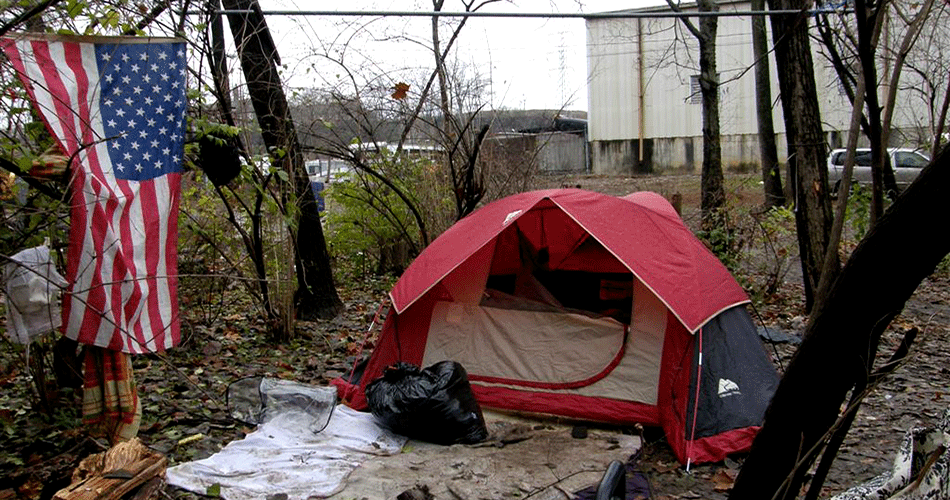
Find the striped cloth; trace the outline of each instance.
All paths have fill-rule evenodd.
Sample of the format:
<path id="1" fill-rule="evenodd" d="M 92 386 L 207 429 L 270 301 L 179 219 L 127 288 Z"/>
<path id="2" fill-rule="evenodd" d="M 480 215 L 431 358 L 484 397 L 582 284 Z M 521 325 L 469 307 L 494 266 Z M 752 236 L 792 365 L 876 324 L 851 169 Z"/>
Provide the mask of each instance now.
<path id="1" fill-rule="evenodd" d="M 85 356 L 85 368 L 82 423 L 89 428 L 92 435 L 106 437 L 111 444 L 129 440 L 137 435 L 142 415 L 141 406 L 133 376 L 131 358 L 129 354 L 93 346 L 87 346 Z"/>

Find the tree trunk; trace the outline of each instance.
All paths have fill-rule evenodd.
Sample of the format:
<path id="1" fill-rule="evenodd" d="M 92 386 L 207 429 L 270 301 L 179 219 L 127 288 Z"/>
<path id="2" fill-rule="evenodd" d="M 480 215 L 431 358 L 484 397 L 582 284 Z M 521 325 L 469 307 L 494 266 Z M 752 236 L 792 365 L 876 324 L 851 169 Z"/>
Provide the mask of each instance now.
<path id="1" fill-rule="evenodd" d="M 765 202 L 766 207 L 784 206 L 786 200 L 782 186 L 781 173 L 776 144 L 771 103 L 772 98 L 766 24 L 764 16 L 752 16 L 752 36 L 755 65 L 754 71 L 756 91 L 756 102 L 760 156 Z M 765 11 L 765 0 L 753 0 L 750 7 L 754 11 Z"/>
<path id="2" fill-rule="evenodd" d="M 808 18 L 804 13 L 799 15 L 770 16 L 777 69 L 783 76 L 779 80 L 786 132 L 788 159 L 787 163 L 790 175 L 805 293 L 806 312 L 810 312 L 814 304 L 814 295 L 820 281 L 823 260 L 829 240 L 833 220 L 830 199 L 827 191 L 826 149 L 818 104 L 810 44 L 807 31 Z M 769 10 L 804 10 L 811 6 L 810 0 L 769 0 Z M 834 263 L 834 269 L 838 269 L 839 263 Z"/>
<path id="3" fill-rule="evenodd" d="M 316 202 L 311 190 L 309 180 L 304 168 L 300 145 L 277 70 L 278 56 L 263 16 L 256 0 L 223 0 L 223 7 L 230 10 L 252 10 L 252 14 L 229 14 L 228 19 L 239 54 L 249 93 L 265 143 L 276 166 L 289 174 L 299 208 L 297 226 L 292 232 L 295 243 L 295 264 L 298 287 L 294 299 L 297 319 L 333 318 L 342 310 L 342 303 L 336 291 Z"/>
<path id="4" fill-rule="evenodd" d="M 950 251 L 950 232 L 933 230 L 932 214 L 941 212 L 950 193 L 950 148 L 946 147 L 882 216 L 854 251 L 826 299 L 818 308 L 806 328 L 804 339 L 780 383 L 765 416 L 765 423 L 755 440 L 730 496 L 732 500 L 772 498 L 794 498 L 800 490 L 805 472 L 813 462 L 827 438 L 850 389 L 865 380 L 870 372 L 881 334 L 919 285 Z M 795 480 L 784 483 L 792 474 Z"/>
<path id="5" fill-rule="evenodd" d="M 869 142 L 871 146 L 871 170 L 872 184 L 870 218 L 870 225 L 874 224 L 883 212 L 883 194 L 885 190 L 885 180 L 884 171 L 887 154 L 886 147 L 882 142 L 882 134 L 881 111 L 877 91 L 878 83 L 877 76 L 875 43 L 877 39 L 876 32 L 877 19 L 884 19 L 883 5 L 868 12 L 866 0 L 855 0 L 855 15 L 858 35 L 857 54 L 865 80 L 865 99 L 869 126 L 867 132 Z M 893 172 L 891 172 L 892 186 L 886 190 L 896 189 L 896 183 L 893 183 Z"/>
<path id="6" fill-rule="evenodd" d="M 716 40 L 718 24 L 718 18 L 714 16 L 701 17 L 698 40 L 700 53 L 700 86 L 702 97 L 703 135 L 702 191 L 701 206 L 704 229 L 723 227 L 722 212 L 725 202 L 724 182 L 722 167 L 722 155 L 720 138 L 719 81 L 716 59 Z M 711 12 L 719 9 L 714 0 L 698 0 L 698 8 L 699 12 Z"/>

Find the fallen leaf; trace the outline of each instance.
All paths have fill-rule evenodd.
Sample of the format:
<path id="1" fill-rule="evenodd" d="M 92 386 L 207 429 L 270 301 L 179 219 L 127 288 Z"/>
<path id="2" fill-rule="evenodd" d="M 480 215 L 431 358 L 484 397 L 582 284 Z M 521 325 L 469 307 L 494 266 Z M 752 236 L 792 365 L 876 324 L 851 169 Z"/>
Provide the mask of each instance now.
<path id="1" fill-rule="evenodd" d="M 410 85 L 403 82 L 399 82 L 394 86 L 392 95 L 390 96 L 394 99 L 399 100 L 405 99 L 410 88 Z"/>
<path id="2" fill-rule="evenodd" d="M 198 441 L 204 438 L 204 434 L 199 433 L 199 434 L 192 435 L 181 439 L 176 443 L 180 446 L 188 444 L 193 442 Z"/>
<path id="3" fill-rule="evenodd" d="M 737 472 L 729 469 L 721 469 L 715 473 L 711 479 L 714 484 L 714 490 L 722 492 L 731 490 L 733 486 Z"/>
<path id="4" fill-rule="evenodd" d="M 220 497 L 221 489 L 221 485 L 218 483 L 214 483 L 206 488 L 205 495 L 213 497 Z"/>

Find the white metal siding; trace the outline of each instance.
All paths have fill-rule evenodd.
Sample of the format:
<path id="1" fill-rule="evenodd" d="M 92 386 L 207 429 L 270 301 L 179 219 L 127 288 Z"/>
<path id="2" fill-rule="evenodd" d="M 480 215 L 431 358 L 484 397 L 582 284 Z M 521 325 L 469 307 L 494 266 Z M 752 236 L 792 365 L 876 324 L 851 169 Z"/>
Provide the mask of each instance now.
<path id="1" fill-rule="evenodd" d="M 644 103 L 642 136 L 654 140 L 654 168 L 691 168 L 684 156 L 683 147 L 689 148 L 689 138 L 701 140 L 702 128 L 701 104 L 690 103 L 690 77 L 699 73 L 698 45 L 694 37 L 676 19 L 643 19 L 639 22 L 635 19 L 593 19 L 587 21 L 589 86 L 589 138 L 592 143 L 615 141 L 634 141 L 640 138 L 638 94 L 640 53 L 643 57 Z M 720 17 L 717 38 L 717 63 L 721 86 L 720 118 L 721 134 L 730 137 L 731 145 L 724 144 L 724 161 L 726 165 L 745 162 L 757 135 L 757 123 L 750 17 Z M 813 42 L 813 59 L 823 124 L 826 132 L 847 130 L 851 106 L 841 91 L 834 70 L 820 52 L 821 47 Z M 931 112 L 922 98 L 923 92 L 900 92 L 894 118 L 895 128 L 926 127 Z M 785 134 L 775 62 L 770 52 L 774 127 L 777 134 Z M 594 173 L 623 172 L 626 166 L 597 164 L 598 149 L 594 148 Z M 902 88 L 911 89 L 926 84 L 906 69 L 902 78 Z M 720 2 L 721 10 L 751 11 L 749 2 Z M 893 46 L 900 42 L 895 33 L 889 43 Z M 884 98 L 886 87 L 880 86 L 879 95 Z M 701 149 L 693 162 L 701 162 Z M 771 46 L 772 38 L 770 33 L 766 39 Z M 889 70 L 880 72 L 883 78 Z"/>

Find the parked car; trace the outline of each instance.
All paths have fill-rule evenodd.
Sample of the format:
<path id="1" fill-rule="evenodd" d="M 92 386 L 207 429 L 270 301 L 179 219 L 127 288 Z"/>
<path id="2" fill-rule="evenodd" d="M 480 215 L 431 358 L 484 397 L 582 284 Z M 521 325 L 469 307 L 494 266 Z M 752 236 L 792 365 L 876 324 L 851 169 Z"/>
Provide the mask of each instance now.
<path id="1" fill-rule="evenodd" d="M 903 190 L 914 180 L 923 168 L 930 163 L 930 159 L 925 155 L 913 149 L 901 148 L 889 148 L 887 158 L 894 173 L 898 189 Z M 855 153 L 855 163 L 852 176 L 852 183 L 857 183 L 866 186 L 870 186 L 872 182 L 871 173 L 871 150 L 867 148 L 858 148 Z M 832 188 L 832 193 L 836 193 L 840 185 L 847 149 L 834 149 L 828 157 L 828 167 L 829 184 Z"/>

